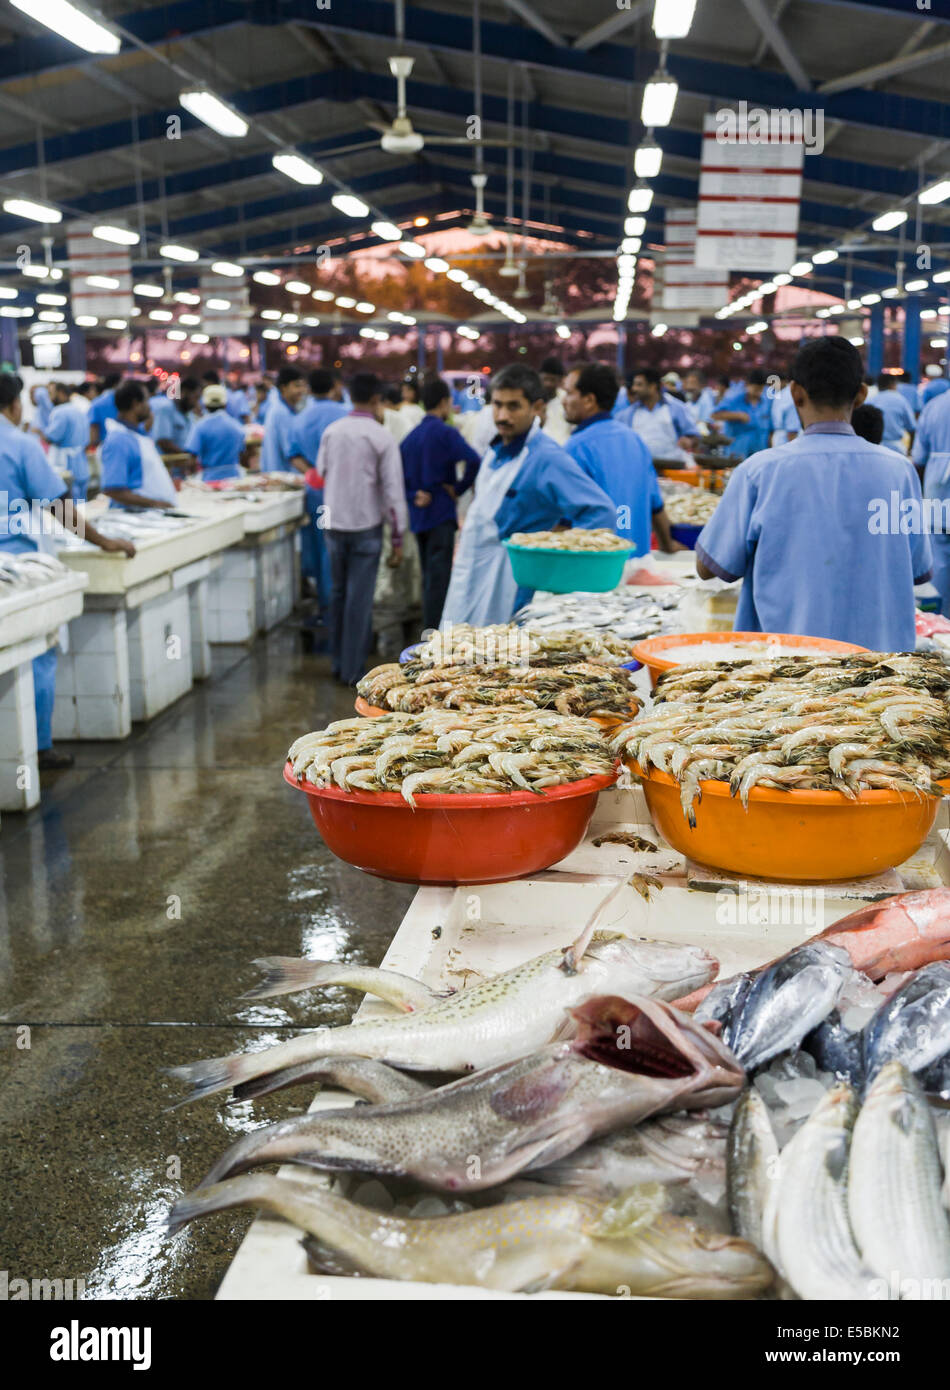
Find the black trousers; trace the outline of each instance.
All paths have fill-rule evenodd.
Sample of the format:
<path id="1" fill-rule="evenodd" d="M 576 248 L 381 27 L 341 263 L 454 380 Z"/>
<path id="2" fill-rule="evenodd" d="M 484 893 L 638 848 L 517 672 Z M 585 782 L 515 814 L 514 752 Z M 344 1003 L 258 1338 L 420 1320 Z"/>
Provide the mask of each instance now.
<path id="1" fill-rule="evenodd" d="M 325 535 L 331 568 L 330 639 L 333 674 L 348 684 L 354 684 L 366 673 L 366 658 L 372 642 L 372 614 L 373 598 L 382 547 L 382 525 L 356 532 L 326 529 Z"/>
<path id="2" fill-rule="evenodd" d="M 438 629 L 450 580 L 457 525 L 453 519 L 416 534 L 422 570 L 423 604 L 423 629 Z"/>

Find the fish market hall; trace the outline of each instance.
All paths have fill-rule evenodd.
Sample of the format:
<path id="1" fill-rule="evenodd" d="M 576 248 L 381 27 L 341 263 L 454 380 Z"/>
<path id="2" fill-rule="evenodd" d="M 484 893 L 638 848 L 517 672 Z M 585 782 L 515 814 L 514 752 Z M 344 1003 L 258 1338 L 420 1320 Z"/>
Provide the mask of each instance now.
<path id="1" fill-rule="evenodd" d="M 652 1301 L 657 1314 L 690 1303 L 896 1302 L 950 1297 L 950 116 L 946 87 L 947 15 L 888 0 L 648 0 L 625 7 L 574 0 L 261 0 L 253 6 L 156 7 L 145 0 L 0 0 L 0 1112 L 0 1162 L 12 1200 L 0 1256 L 4 1296 L 179 1304 L 333 1300 Z"/>

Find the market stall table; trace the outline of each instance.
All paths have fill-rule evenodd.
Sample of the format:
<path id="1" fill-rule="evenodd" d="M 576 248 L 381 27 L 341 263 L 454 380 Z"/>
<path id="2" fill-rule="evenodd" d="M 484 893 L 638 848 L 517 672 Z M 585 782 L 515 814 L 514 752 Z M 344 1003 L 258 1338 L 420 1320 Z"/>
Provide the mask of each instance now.
<path id="1" fill-rule="evenodd" d="M 304 495 L 302 489 L 220 492 L 185 485 L 180 493 L 180 508 L 187 513 L 210 518 L 224 513 L 241 516 L 244 536 L 222 556 L 220 566 L 210 582 L 208 604 L 209 640 L 213 643 L 240 643 L 252 641 L 257 632 L 267 632 L 291 613 L 299 596 L 299 531 L 304 522 Z"/>
<path id="2" fill-rule="evenodd" d="M 208 582 L 221 563 L 221 553 L 242 540 L 243 524 L 241 513 L 229 510 L 206 520 L 195 520 L 170 533 L 136 539 L 136 557 L 104 552 L 89 544 L 63 547 L 58 554 L 65 564 L 88 577 L 86 609 L 70 628 L 70 649 L 59 664 L 53 727 L 54 739 L 120 739 L 129 735 L 132 721 L 153 718 L 211 672 L 208 608 Z"/>
<path id="3" fill-rule="evenodd" d="M 58 628 L 78 618 L 83 608 L 83 592 L 89 582 L 84 574 L 67 572 L 62 577 L 0 596 L 0 811 L 27 811 L 39 803 L 40 789 L 37 761 L 37 736 L 32 661 L 56 644 Z"/>

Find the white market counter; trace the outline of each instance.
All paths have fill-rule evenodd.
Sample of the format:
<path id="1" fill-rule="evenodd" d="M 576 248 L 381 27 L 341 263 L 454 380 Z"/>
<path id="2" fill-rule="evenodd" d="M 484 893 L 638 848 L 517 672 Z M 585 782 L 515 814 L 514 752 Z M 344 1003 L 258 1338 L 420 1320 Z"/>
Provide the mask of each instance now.
<path id="1" fill-rule="evenodd" d="M 242 493 L 236 497 L 183 486 L 178 503 L 182 511 L 209 518 L 225 512 L 242 516 L 243 538 L 223 555 L 221 564 L 209 587 L 209 640 L 213 643 L 247 643 L 259 632 L 266 632 L 290 615 L 299 597 L 299 532 L 304 522 L 304 494 L 302 489 Z"/>
<path id="2" fill-rule="evenodd" d="M 211 674 L 208 584 L 221 562 L 221 553 L 242 540 L 243 526 L 240 514 L 230 511 L 212 518 L 197 520 L 173 533 L 137 539 L 134 559 L 84 544 L 59 550 L 61 561 L 89 579 L 85 610 L 70 628 L 70 649 L 59 663 L 53 727 L 54 739 L 79 740 L 120 739 L 129 736 L 132 721 L 151 719 L 186 693 L 194 682 Z"/>
<path id="3" fill-rule="evenodd" d="M 69 573 L 50 582 L 16 590 L 0 598 L 0 811 L 27 811 L 39 803 L 40 787 L 37 760 L 37 738 L 32 661 L 56 644 L 58 628 L 78 618 L 83 608 L 83 593 L 87 585 L 87 576 L 77 573 Z"/>
<path id="4" fill-rule="evenodd" d="M 947 830 L 935 831 L 915 859 L 887 876 L 854 884 L 800 887 L 759 884 L 768 897 L 766 926 L 760 914 L 743 911 L 743 889 L 754 886 L 722 875 L 714 880 L 665 844 L 653 829 L 639 788 L 602 793 L 584 844 L 558 866 L 533 878 L 490 886 L 419 889 L 381 965 L 419 979 L 438 989 L 468 987 L 554 947 L 567 947 L 619 877 L 647 874 L 658 886 L 628 887 L 608 906 L 598 927 L 630 936 L 704 945 L 717 956 L 723 976 L 760 966 L 855 910 L 862 902 L 902 890 L 950 882 Z M 521 1298 L 525 1295 L 489 1292 L 477 1288 L 335 1277 L 310 1272 L 297 1227 L 262 1214 L 254 1220 L 215 1297 L 224 1300 L 457 1300 Z M 610 843 L 596 848 L 592 842 L 610 829 L 635 830 L 658 845 L 655 854 Z M 298 1166 L 284 1166 L 280 1172 L 300 1182 L 330 1186 L 333 1178 Z M 316 1095 L 311 1111 L 351 1104 L 352 1097 L 325 1089 Z M 388 1006 L 367 997 L 359 1011 L 360 1019 L 390 1014 Z M 552 1292 L 530 1296 L 563 1299 L 600 1296 Z M 947 826 L 946 801 L 938 823 Z"/>

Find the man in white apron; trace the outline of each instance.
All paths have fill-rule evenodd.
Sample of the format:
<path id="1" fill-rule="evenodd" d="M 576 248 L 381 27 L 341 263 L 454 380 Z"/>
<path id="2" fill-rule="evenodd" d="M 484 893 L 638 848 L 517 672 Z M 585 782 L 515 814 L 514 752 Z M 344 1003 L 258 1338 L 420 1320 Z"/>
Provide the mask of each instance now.
<path id="1" fill-rule="evenodd" d="M 151 412 L 148 394 L 141 382 L 124 382 L 115 392 L 118 420 L 106 422 L 106 437 L 102 450 L 102 488 L 116 506 L 131 508 L 167 508 L 175 505 L 177 497 L 171 478 L 154 441 L 139 431 Z"/>
<path id="2" fill-rule="evenodd" d="M 516 532 L 549 530 L 565 522 L 585 528 L 616 529 L 617 511 L 607 494 L 558 445 L 540 430 L 539 417 L 545 405 L 541 378 L 531 368 L 517 364 L 504 368 L 492 382 L 492 407 L 497 434 L 484 457 L 475 482 L 474 496 L 461 532 L 441 624 L 466 623 L 479 626 L 508 622 L 521 598 L 502 541 Z"/>
<path id="3" fill-rule="evenodd" d="M 641 368 L 634 374 L 632 390 L 636 399 L 627 421 L 647 446 L 654 461 L 661 459 L 689 463 L 690 453 L 700 435 L 684 404 L 663 391 L 659 372 L 652 368 Z"/>
<path id="4" fill-rule="evenodd" d="M 49 462 L 62 475 L 69 474 L 71 478 L 71 494 L 74 501 L 86 501 L 90 471 L 87 456 L 90 434 L 86 411 L 71 402 L 69 388 L 60 383 L 53 382 L 48 388 L 53 406 L 43 433 L 49 445 Z"/>

